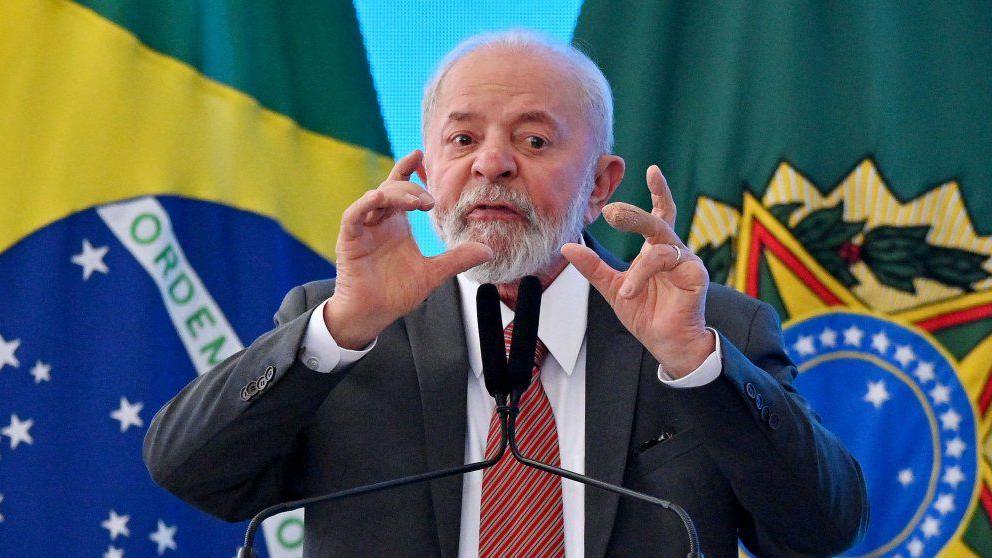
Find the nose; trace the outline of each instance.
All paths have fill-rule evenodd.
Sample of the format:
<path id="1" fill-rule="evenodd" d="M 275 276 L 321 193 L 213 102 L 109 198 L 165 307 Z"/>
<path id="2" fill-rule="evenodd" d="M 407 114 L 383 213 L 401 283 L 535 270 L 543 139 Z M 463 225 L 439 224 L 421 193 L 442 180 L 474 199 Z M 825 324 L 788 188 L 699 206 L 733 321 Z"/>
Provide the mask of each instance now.
<path id="1" fill-rule="evenodd" d="M 476 151 L 476 157 L 472 166 L 472 172 L 475 178 L 493 183 L 498 182 L 504 182 L 515 177 L 517 173 L 517 167 L 515 159 L 509 145 L 492 144 L 484 146 Z"/>

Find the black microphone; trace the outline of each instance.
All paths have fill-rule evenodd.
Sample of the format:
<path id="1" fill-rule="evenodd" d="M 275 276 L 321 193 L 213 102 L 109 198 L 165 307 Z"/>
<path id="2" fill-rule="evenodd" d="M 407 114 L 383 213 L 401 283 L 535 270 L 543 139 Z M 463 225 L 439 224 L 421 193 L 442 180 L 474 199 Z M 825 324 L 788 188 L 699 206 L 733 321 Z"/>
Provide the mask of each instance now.
<path id="1" fill-rule="evenodd" d="M 524 276 L 519 284 L 511 346 L 508 364 L 508 370 L 512 403 L 516 404 L 529 385 L 535 363 L 534 357 L 537 344 L 542 291 L 539 279 L 533 276 Z"/>
<path id="2" fill-rule="evenodd" d="M 496 401 L 498 405 L 505 405 L 511 390 L 507 369 L 507 363 L 500 305 L 500 299 L 498 291 L 495 285 L 486 283 L 479 287 L 476 300 L 481 354 L 485 384 L 489 393 Z"/>

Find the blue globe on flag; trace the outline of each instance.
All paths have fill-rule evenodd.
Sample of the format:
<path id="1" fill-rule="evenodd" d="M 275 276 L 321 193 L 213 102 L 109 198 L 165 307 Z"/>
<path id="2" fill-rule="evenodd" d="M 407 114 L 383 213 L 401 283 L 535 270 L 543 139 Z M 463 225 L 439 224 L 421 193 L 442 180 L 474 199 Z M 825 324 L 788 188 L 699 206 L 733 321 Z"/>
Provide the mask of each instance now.
<path id="1" fill-rule="evenodd" d="M 189 382 L 272 327 L 272 317 L 284 294 L 295 285 L 335 275 L 333 266 L 288 234 L 272 219 L 214 203 L 166 196 L 140 198 L 78 212 L 33 233 L 0 255 L 0 284 L 15 287 L 0 292 L 0 471 L 0 555 L 28 558 L 60 555 L 233 557 L 246 524 L 228 524 L 198 511 L 154 485 L 141 459 L 143 436 L 155 412 Z M 297 519 L 266 530 L 266 543 L 301 551 L 302 529 Z"/>

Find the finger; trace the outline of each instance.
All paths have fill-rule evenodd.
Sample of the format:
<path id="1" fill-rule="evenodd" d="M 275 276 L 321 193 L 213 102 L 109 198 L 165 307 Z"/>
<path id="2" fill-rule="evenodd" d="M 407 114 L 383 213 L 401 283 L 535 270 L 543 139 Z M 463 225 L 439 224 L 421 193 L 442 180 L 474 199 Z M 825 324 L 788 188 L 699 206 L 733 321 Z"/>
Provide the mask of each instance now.
<path id="1" fill-rule="evenodd" d="M 405 199 L 405 196 L 410 195 L 417 197 L 422 203 L 422 207 L 418 208 L 427 211 L 434 205 L 434 198 L 420 186 L 412 182 L 406 181 L 386 181 L 378 188 L 390 195 L 396 194 Z"/>
<path id="2" fill-rule="evenodd" d="M 646 175 L 646 179 L 648 187 L 651 193 L 652 203 L 652 214 L 662 218 L 670 227 L 674 227 L 677 211 L 669 186 L 666 179 L 657 165 L 651 165 L 648 169 Z"/>
<path id="3" fill-rule="evenodd" d="M 396 162 L 387 179 L 393 181 L 408 181 L 412 175 L 421 165 L 423 157 L 423 152 L 418 149 L 413 151 Z"/>
<path id="4" fill-rule="evenodd" d="M 657 273 L 671 271 L 677 266 L 685 262 L 688 256 L 687 252 L 683 251 L 681 260 L 679 260 L 679 253 L 671 244 L 657 244 L 642 252 L 628 270 L 624 277 L 624 281 L 619 291 L 620 296 L 627 299 L 635 298 L 640 295 L 649 280 Z"/>
<path id="5" fill-rule="evenodd" d="M 603 261 L 594 251 L 587 247 L 574 243 L 567 243 L 560 249 L 563 256 L 612 304 L 613 296 L 613 286 L 615 279 L 621 274 Z"/>
<path id="6" fill-rule="evenodd" d="M 346 209 L 342 216 L 342 234 L 345 239 L 351 239 L 359 237 L 366 226 L 373 226 L 400 210 L 411 210 L 418 209 L 423 203 L 421 199 L 415 196 L 396 190 L 389 192 L 379 189 L 367 192 L 358 200 Z"/>
<path id="7" fill-rule="evenodd" d="M 494 258 L 494 254 L 491 248 L 479 242 L 464 242 L 437 256 L 430 258 L 435 281 L 439 284 L 453 276 Z"/>
<path id="8" fill-rule="evenodd" d="M 378 190 L 370 190 L 364 194 L 344 211 L 342 215 L 341 236 L 346 239 L 351 239 L 359 237 L 362 233 L 364 228 L 364 222 L 368 213 L 376 209 L 384 201 L 384 194 Z"/>
<path id="9" fill-rule="evenodd" d="M 660 218 L 647 212 L 639 207 L 623 202 L 614 202 L 603 207 L 603 215 L 606 221 L 614 228 L 623 232 L 631 232 L 640 234 L 648 239 L 664 232 L 665 227 Z"/>
<path id="10" fill-rule="evenodd" d="M 655 244 L 675 244 L 684 249 L 684 244 L 671 227 L 664 220 L 657 216 L 647 212 L 636 206 L 622 202 L 615 202 L 604 207 L 603 212 L 604 217 L 611 226 L 620 231 L 637 233 L 643 235 L 647 241 L 642 251 Z"/>
<path id="11" fill-rule="evenodd" d="M 403 211 L 425 210 L 429 208 L 431 204 L 425 203 L 423 198 L 417 195 L 411 194 L 399 188 L 380 188 L 384 199 L 381 204 L 365 216 L 364 223 L 367 226 L 374 226 L 391 217 L 398 212 Z"/>

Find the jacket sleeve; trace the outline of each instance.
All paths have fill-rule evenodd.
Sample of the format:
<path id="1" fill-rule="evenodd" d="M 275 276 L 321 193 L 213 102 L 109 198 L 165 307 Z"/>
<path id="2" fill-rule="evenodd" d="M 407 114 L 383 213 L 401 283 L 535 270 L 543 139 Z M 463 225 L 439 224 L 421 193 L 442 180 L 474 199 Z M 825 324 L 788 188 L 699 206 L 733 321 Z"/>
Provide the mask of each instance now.
<path id="1" fill-rule="evenodd" d="M 860 539 L 867 528 L 869 512 L 865 482 L 859 465 L 833 434 L 821 425 L 818 418 L 792 385 L 798 371 L 783 350 L 781 330 L 776 312 L 767 304 L 759 303 L 752 318 L 743 352 L 725 337 L 721 337 L 723 372 L 715 381 L 700 387 L 683 389 L 679 399 L 680 411 L 701 428 L 706 448 L 731 485 L 751 522 L 738 533 L 746 546 L 758 556 L 827 556 L 839 553 Z"/>
<path id="2" fill-rule="evenodd" d="M 246 519 L 268 506 L 298 497 L 293 488 L 295 443 L 308 418 L 315 412 L 342 377 L 343 373 L 319 373 L 306 368 L 297 357 L 312 309 L 323 300 L 307 301 L 305 288 L 300 286 L 288 293 L 275 317 L 276 327 L 189 384 L 156 414 L 144 439 L 143 459 L 155 482 L 189 503 L 211 514 L 230 521 Z"/>

